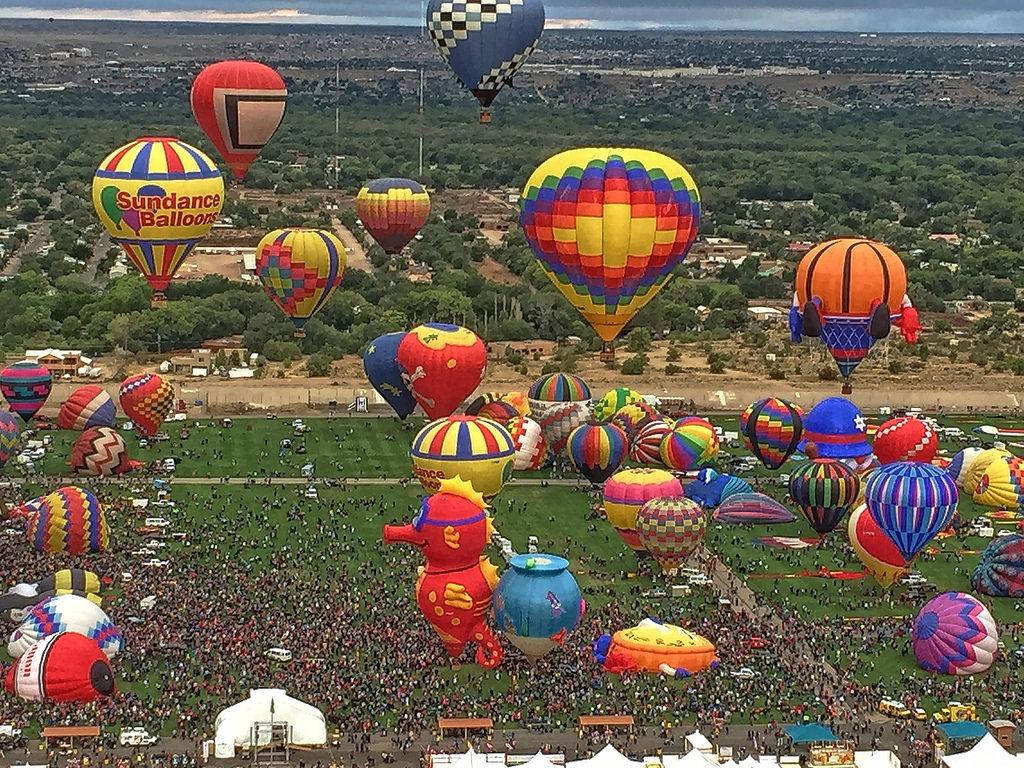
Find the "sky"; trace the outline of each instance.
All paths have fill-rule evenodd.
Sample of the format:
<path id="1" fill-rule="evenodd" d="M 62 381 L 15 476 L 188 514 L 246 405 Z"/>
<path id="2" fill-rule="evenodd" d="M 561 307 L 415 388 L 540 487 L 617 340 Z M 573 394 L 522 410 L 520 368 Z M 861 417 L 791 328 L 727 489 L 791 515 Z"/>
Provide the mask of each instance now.
<path id="1" fill-rule="evenodd" d="M 1024 0 L 545 0 L 549 28 L 725 30 L 902 32 L 1024 33 Z M 22 17 L 35 18 L 127 19 L 156 21 L 271 22 L 396 25 L 419 26 L 421 0 L 259 0 L 128 0 L 23 0 L 21 5 L 10 4 L 18 0 L 0 0 L 0 18 Z"/>

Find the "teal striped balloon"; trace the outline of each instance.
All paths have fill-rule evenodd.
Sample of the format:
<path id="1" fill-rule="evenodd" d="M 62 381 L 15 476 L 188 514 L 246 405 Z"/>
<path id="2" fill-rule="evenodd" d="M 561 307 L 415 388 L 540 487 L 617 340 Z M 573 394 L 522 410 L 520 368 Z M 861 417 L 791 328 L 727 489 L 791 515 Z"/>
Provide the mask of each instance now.
<path id="1" fill-rule="evenodd" d="M 817 533 L 824 535 L 834 530 L 842 520 L 857 497 L 860 489 L 859 477 L 844 464 L 834 459 L 816 459 L 800 465 L 791 473 L 789 481 L 789 495 L 793 502 L 801 509 L 811 526 Z"/>

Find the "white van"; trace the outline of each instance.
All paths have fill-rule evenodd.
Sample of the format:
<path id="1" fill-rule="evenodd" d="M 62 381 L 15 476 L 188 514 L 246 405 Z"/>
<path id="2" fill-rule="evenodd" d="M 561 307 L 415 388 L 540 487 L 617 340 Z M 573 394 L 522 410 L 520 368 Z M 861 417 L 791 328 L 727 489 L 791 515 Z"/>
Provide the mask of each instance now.
<path id="1" fill-rule="evenodd" d="M 171 522 L 165 518 L 161 517 L 147 517 L 145 520 L 145 526 L 165 528 L 171 526 Z"/>
<path id="2" fill-rule="evenodd" d="M 290 662 L 293 658 L 291 650 L 276 647 L 272 647 L 265 652 L 265 656 L 275 661 L 284 662 Z"/>
<path id="3" fill-rule="evenodd" d="M 121 746 L 149 746 L 155 744 L 158 740 L 158 736 L 152 735 L 142 727 L 130 727 L 121 729 L 119 741 Z"/>

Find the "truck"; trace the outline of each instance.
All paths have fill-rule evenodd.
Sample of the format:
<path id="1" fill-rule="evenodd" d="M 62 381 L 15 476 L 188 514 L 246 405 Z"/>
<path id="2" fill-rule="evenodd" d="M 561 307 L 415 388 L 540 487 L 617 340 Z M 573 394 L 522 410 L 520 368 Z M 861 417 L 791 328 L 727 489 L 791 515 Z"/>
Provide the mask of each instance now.
<path id="1" fill-rule="evenodd" d="M 952 701 L 940 710 L 934 713 L 932 717 L 934 723 L 948 723 L 966 721 L 973 721 L 977 719 L 975 704 L 964 704 Z"/>

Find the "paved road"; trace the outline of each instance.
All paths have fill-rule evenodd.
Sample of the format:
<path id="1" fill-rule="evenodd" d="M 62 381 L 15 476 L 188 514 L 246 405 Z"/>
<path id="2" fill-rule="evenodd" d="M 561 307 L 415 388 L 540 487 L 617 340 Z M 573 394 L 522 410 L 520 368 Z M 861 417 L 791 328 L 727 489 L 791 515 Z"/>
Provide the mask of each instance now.
<path id="1" fill-rule="evenodd" d="M 107 233 L 103 232 L 96 240 L 93 247 L 92 254 L 88 260 L 85 268 L 84 277 L 87 284 L 97 284 L 101 286 L 106 285 L 109 277 L 105 274 L 97 276 L 97 269 L 100 262 L 108 249 L 112 245 L 112 241 Z"/>
<path id="2" fill-rule="evenodd" d="M 336 217 L 332 217 L 332 226 L 335 232 L 341 240 L 346 249 L 347 267 L 357 269 L 372 274 L 374 270 L 372 265 L 367 256 L 363 243 Z"/>
<path id="3" fill-rule="evenodd" d="M 22 247 L 14 252 L 0 274 L 4 276 L 13 276 L 19 272 L 22 255 L 37 253 L 44 245 L 50 241 L 51 226 L 49 222 L 43 221 L 35 225 L 28 225 L 32 233 Z"/>

